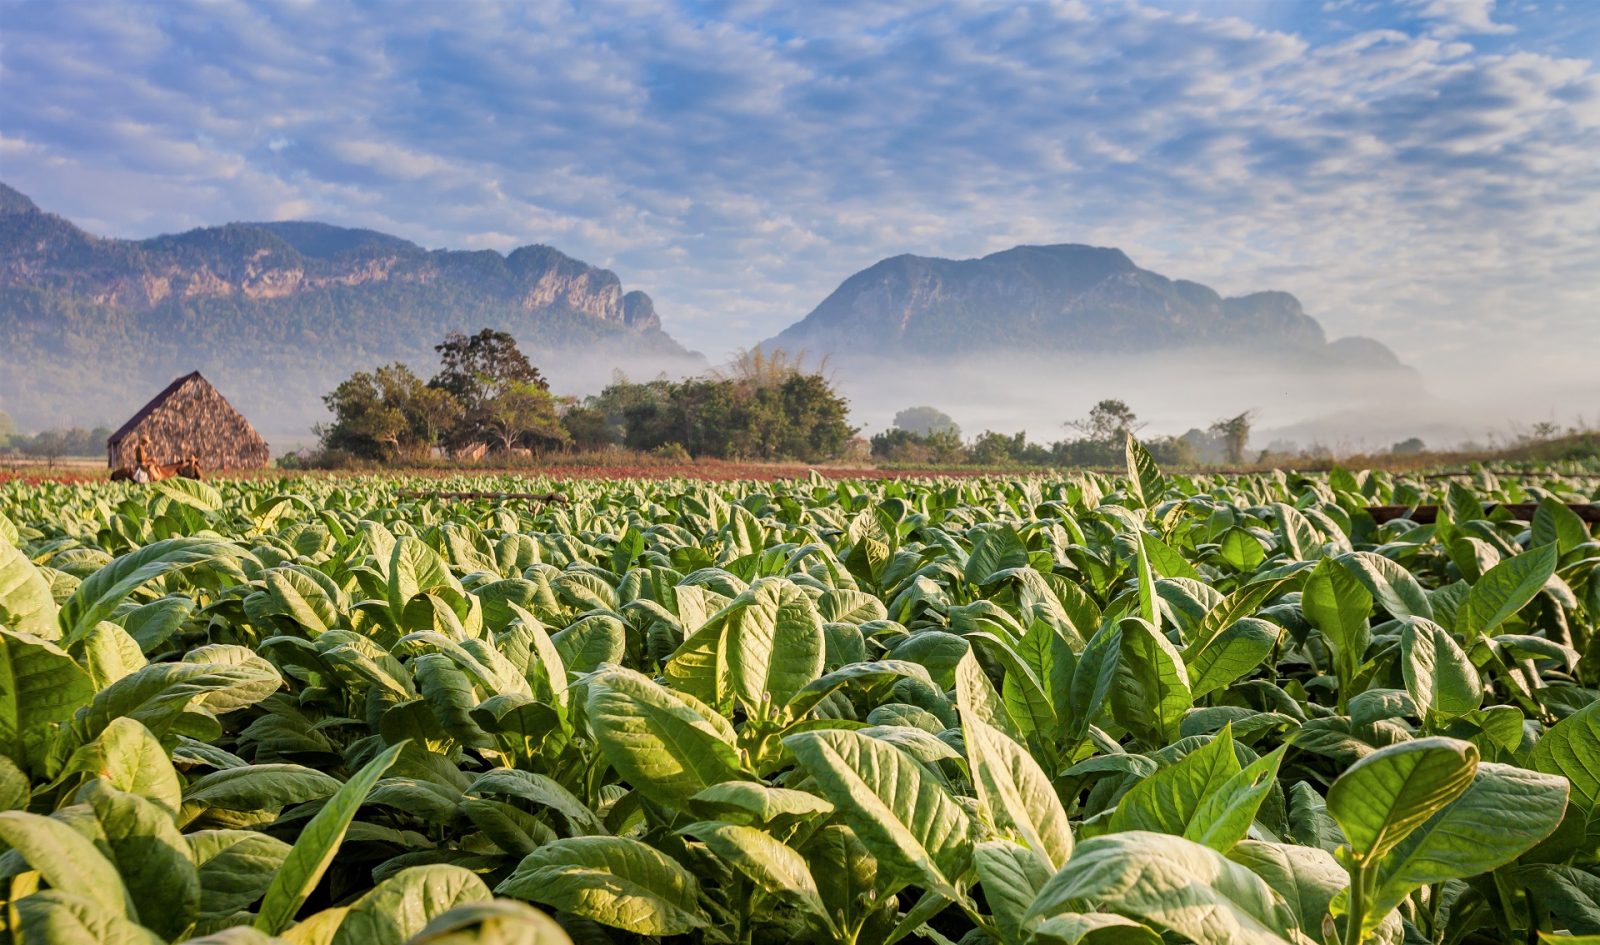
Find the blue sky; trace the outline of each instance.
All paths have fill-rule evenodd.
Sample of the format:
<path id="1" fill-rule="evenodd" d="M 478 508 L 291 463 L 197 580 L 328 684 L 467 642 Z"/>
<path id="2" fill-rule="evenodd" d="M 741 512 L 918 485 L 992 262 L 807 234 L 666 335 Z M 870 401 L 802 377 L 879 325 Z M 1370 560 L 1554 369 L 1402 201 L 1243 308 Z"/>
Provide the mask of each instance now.
<path id="1" fill-rule="evenodd" d="M 390 231 L 431 247 L 506 249 L 540 241 L 617 272 L 627 287 L 650 291 L 670 333 L 715 357 L 765 338 L 804 314 L 848 275 L 889 254 L 976 255 L 1021 243 L 1082 242 L 1122 247 L 1142 266 L 1235 292 L 1278 287 L 1296 293 L 1333 334 L 1373 334 L 1429 372 L 1461 371 L 1472 357 L 1580 369 L 1600 340 L 1600 7 L 1591 0 L 1401 0 L 968 3 L 413 3 L 24 3 L 0 1 L 0 176 L 46 207 L 105 235 L 139 237 L 232 220 L 308 218 Z"/>

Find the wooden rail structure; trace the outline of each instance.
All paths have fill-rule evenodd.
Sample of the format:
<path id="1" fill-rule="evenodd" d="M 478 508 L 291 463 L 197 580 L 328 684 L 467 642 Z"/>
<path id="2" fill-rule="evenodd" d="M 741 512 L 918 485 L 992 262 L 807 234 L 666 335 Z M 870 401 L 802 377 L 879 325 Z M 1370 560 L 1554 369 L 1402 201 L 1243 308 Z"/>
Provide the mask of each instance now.
<path id="1" fill-rule="evenodd" d="M 1431 524 L 1437 521 L 1439 507 L 1435 505 L 1420 505 L 1415 507 L 1395 505 L 1366 507 L 1366 511 L 1380 524 L 1403 518 L 1422 524 Z M 1485 504 L 1485 512 L 1492 513 L 1499 508 L 1510 512 L 1514 520 L 1531 520 L 1539 506 L 1535 503 L 1506 503 L 1502 504 Z M 1600 522 L 1600 505 L 1589 503 L 1568 503 L 1567 507 L 1577 514 L 1584 522 L 1591 525 Z"/>

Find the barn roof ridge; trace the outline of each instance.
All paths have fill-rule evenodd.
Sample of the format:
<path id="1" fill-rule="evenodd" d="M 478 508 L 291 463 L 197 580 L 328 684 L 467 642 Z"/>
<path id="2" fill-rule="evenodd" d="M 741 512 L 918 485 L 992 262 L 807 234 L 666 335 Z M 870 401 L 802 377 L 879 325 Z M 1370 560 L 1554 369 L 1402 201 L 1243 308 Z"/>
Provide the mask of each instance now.
<path id="1" fill-rule="evenodd" d="M 203 376 L 198 369 L 176 379 L 141 408 L 108 439 L 108 445 L 113 446 L 119 443 L 141 423 L 180 389 L 191 380 L 198 379 L 215 389 Z"/>

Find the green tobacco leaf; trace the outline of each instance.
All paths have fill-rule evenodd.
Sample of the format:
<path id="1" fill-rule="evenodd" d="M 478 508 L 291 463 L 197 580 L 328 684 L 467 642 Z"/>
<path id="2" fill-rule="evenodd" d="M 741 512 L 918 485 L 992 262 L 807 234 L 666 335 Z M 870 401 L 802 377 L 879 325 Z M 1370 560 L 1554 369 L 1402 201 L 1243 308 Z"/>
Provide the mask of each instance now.
<path id="1" fill-rule="evenodd" d="M 13 904 L 19 919 L 17 940 L 32 945 L 37 942 L 46 945 L 162 945 L 166 940 L 125 917 L 120 911 L 109 909 L 89 897 L 53 889 L 24 897 Z"/>
<path id="2" fill-rule="evenodd" d="M 1167 638 L 1147 622 L 1139 618 L 1126 618 L 1119 626 L 1121 636 L 1120 665 L 1111 693 L 1113 711 L 1119 721 L 1150 745 L 1160 745 L 1176 740 L 1183 716 L 1194 704 L 1187 671 L 1180 653 Z"/>
<path id="3" fill-rule="evenodd" d="M 1373 596 L 1351 568 L 1342 567 L 1332 559 L 1323 559 L 1313 570 L 1305 582 L 1301 602 L 1303 612 L 1322 634 L 1335 654 L 1348 666 L 1359 666 L 1370 641 L 1369 618 L 1372 608 Z"/>
<path id="4" fill-rule="evenodd" d="M 65 639 L 76 640 L 99 622 L 109 618 L 121 602 L 136 589 L 163 576 L 193 569 L 232 564 L 243 552 L 234 544 L 209 538 L 180 537 L 158 541 L 121 556 L 83 580 L 60 611 L 59 617 Z"/>
<path id="5" fill-rule="evenodd" d="M 722 822 L 700 822 L 684 828 L 680 832 L 699 838 L 718 856 L 766 891 L 785 898 L 821 921 L 831 934 L 837 934 L 814 879 L 804 858 L 792 848 L 759 829 Z"/>
<path id="6" fill-rule="evenodd" d="M 1198 699 L 1213 692 L 1223 689 L 1260 666 L 1274 651 L 1283 632 L 1277 625 L 1255 618 L 1243 618 L 1233 624 L 1196 652 L 1185 651 L 1184 655 L 1191 681 L 1193 698 Z"/>
<path id="7" fill-rule="evenodd" d="M 1372 552 L 1358 551 L 1341 555 L 1333 559 L 1351 575 L 1356 578 L 1380 605 L 1395 618 L 1413 616 L 1433 619 L 1433 613 L 1425 592 L 1414 576 L 1395 561 Z"/>
<path id="8" fill-rule="evenodd" d="M 789 580 L 764 577 L 711 618 L 679 647 L 665 666 L 665 674 L 675 687 L 723 710 L 730 710 L 735 698 L 753 713 L 769 702 L 781 706 L 823 673 L 826 640 L 821 620 L 809 596 Z"/>
<path id="9" fill-rule="evenodd" d="M 1469 639 L 1489 634 L 1531 601 L 1553 574 L 1560 557 L 1555 544 L 1547 544 L 1506 559 L 1493 567 L 1473 585 L 1457 617 L 1457 630 Z"/>
<path id="10" fill-rule="evenodd" d="M 1467 790 L 1410 834 L 1379 863 L 1375 891 L 1368 900 L 1365 927 L 1370 930 L 1413 891 L 1426 885 L 1487 873 L 1509 863 L 1553 832 L 1561 822 L 1567 800 L 1567 785 L 1561 778 L 1500 764 L 1480 763 Z"/>
<path id="11" fill-rule="evenodd" d="M 1540 771 L 1565 777 L 1570 783 L 1572 804 L 1592 816 L 1600 806 L 1600 702 L 1595 702 L 1551 727 L 1534 745 L 1532 759 L 1534 767 Z"/>
<path id="12" fill-rule="evenodd" d="M 1141 505 L 1148 507 L 1156 503 L 1166 491 L 1165 479 L 1150 454 L 1130 433 L 1126 436 L 1125 447 L 1125 456 L 1129 490 Z"/>
<path id="13" fill-rule="evenodd" d="M 393 746 L 369 762 L 338 790 L 305 826 L 264 897 L 254 927 L 269 934 L 278 934 L 291 923 L 300 907 L 315 888 L 335 856 L 354 817 L 371 789 L 398 757 L 407 743 Z"/>
<path id="14" fill-rule="evenodd" d="M 114 862 L 147 927 L 171 940 L 189 929 L 199 914 L 201 896 L 200 880 L 188 845 L 172 820 L 172 811 L 144 798 L 95 781 L 88 793 Z"/>
<path id="15" fill-rule="evenodd" d="M 584 837 L 556 840 L 529 854 L 494 892 L 545 904 L 599 923 L 643 935 L 682 935 L 711 923 L 699 904 L 699 885 L 694 875 L 659 851 L 636 840 L 619 837 Z"/>
<path id="16" fill-rule="evenodd" d="M 1061 716 L 1068 744 L 1076 745 L 1085 737 L 1094 720 L 1102 710 L 1118 678 L 1121 661 L 1121 630 L 1116 627 L 1103 627 L 1091 637 L 1074 668 L 1065 711 Z"/>
<path id="17" fill-rule="evenodd" d="M 1247 835 L 1263 804 L 1276 784 L 1276 776 L 1288 746 L 1282 746 L 1273 752 L 1254 761 L 1204 799 L 1183 835 L 1225 854 Z"/>
<path id="18" fill-rule="evenodd" d="M 1293 915 L 1260 877 L 1209 848 L 1178 836 L 1127 830 L 1081 842 L 1068 864 L 1047 882 L 1029 912 L 1029 920 L 1082 911 L 1083 904 L 1093 903 L 1099 910 L 1123 915 L 1183 936 L 1199 945 L 1285 945 L 1292 940 Z"/>
<path id="19" fill-rule="evenodd" d="M 953 798 L 908 755 L 886 743 L 855 732 L 835 730 L 804 733 L 787 737 L 783 741 L 840 815 L 883 866 L 893 871 L 900 885 L 919 881 L 928 889 L 957 900 L 954 879 L 965 873 L 971 861 L 971 820 Z"/>
<path id="20" fill-rule="evenodd" d="M 1068 913 L 1055 916 L 1038 924 L 1027 941 L 1032 945 L 1161 945 L 1161 936 L 1147 926 L 1126 917 L 1108 913 L 1091 912 L 1087 913 Z"/>
<path id="21" fill-rule="evenodd" d="M 1228 854 L 1229 859 L 1246 867 L 1266 882 L 1288 906 L 1301 930 L 1318 931 L 1331 903 L 1348 885 L 1349 877 L 1331 853 L 1321 849 L 1293 844 L 1264 842 L 1246 839 L 1239 842 Z"/>
<path id="22" fill-rule="evenodd" d="M 228 916 L 247 909 L 264 895 L 290 852 L 290 844 L 256 831 L 220 829 L 195 831 L 184 836 L 198 871 L 201 888 L 200 912 L 206 916 Z"/>
<path id="23" fill-rule="evenodd" d="M 963 699 L 962 710 L 964 741 L 972 778 L 983 810 L 987 812 L 991 824 L 1000 830 L 1013 832 L 1033 850 L 1051 872 L 1063 865 L 1071 854 L 1073 840 L 1066 813 L 1049 778 L 1028 751 L 997 728 L 985 722 L 975 707 Z"/>
<path id="24" fill-rule="evenodd" d="M 609 666 L 590 679 L 587 700 L 588 721 L 602 754 L 628 784 L 655 802 L 680 810 L 691 796 L 712 785 L 742 777 L 732 727 L 716 712 L 689 702 L 687 697 L 659 686 L 635 671 Z"/>
<path id="25" fill-rule="evenodd" d="M 0 811 L 0 840 L 19 854 L 53 889 L 83 897 L 110 913 L 137 918 L 137 911 L 114 864 L 103 855 L 94 843 L 60 820 L 20 811 Z"/>
<path id="26" fill-rule="evenodd" d="M 1448 631 L 1431 621 L 1418 618 L 1408 621 L 1401 635 L 1401 665 L 1407 690 L 1420 711 L 1447 720 L 1465 715 L 1479 708 L 1483 697 L 1483 686 L 1477 670 L 1467 655 Z"/>
<path id="27" fill-rule="evenodd" d="M 329 945 L 404 945 L 411 936 L 421 931 L 435 918 L 458 906 L 486 902 L 492 898 L 490 890 L 476 874 L 462 867 L 445 864 L 433 864 L 407 868 L 384 880 L 349 907 Z"/>
<path id="28" fill-rule="evenodd" d="M 1111 819 L 1111 831 L 1137 830 L 1152 831 L 1182 836 L 1186 833 L 1205 799 L 1219 791 L 1242 770 L 1236 755 L 1230 726 L 1225 726 L 1219 734 L 1178 761 L 1137 782 L 1119 801 Z"/>
<path id="29" fill-rule="evenodd" d="M 60 639 L 61 633 L 58 623 L 58 609 L 49 583 L 23 552 L 4 539 L 0 537 L 0 626 L 48 640 Z"/>
<path id="30" fill-rule="evenodd" d="M 1344 832 L 1357 859 L 1374 864 L 1432 816 L 1461 795 L 1471 785 L 1478 762 L 1478 752 L 1472 744 L 1449 738 L 1435 737 L 1403 742 L 1382 748 L 1356 762 L 1336 780 L 1327 793 L 1327 809 Z"/>
<path id="31" fill-rule="evenodd" d="M 391 612 L 397 620 L 415 595 L 443 589 L 462 595 L 464 591 L 444 560 L 431 548 L 415 537 L 403 536 L 396 541 L 388 558 L 387 597 Z"/>
<path id="32" fill-rule="evenodd" d="M 277 763 L 219 770 L 193 781 L 184 797 L 184 803 L 197 808 L 217 808 L 236 811 L 277 810 L 295 804 L 331 796 L 343 786 L 338 780 L 320 771 L 295 764 Z"/>
<path id="33" fill-rule="evenodd" d="M 487 902 L 458 906 L 430 921 L 420 933 L 410 939 L 407 945 L 573 945 L 572 940 L 558 923 L 542 912 L 514 900 L 497 899 Z"/>
<path id="34" fill-rule="evenodd" d="M 1022 925 L 1028 909 L 1054 871 L 1035 851 L 1007 840 L 988 840 L 975 845 L 974 862 L 986 903 L 1005 942 L 1022 940 Z"/>
<path id="35" fill-rule="evenodd" d="M 94 696 L 94 686 L 87 673 L 59 646 L 33 635 L 0 628 L 0 752 L 26 770 L 38 770 L 56 729 Z"/>

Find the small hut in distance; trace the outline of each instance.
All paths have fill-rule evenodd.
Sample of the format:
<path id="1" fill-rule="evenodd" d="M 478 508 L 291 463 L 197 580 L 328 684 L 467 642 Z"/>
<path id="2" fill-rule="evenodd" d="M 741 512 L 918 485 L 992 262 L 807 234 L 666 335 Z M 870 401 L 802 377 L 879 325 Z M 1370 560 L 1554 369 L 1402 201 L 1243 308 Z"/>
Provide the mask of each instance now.
<path id="1" fill-rule="evenodd" d="M 112 470 L 133 468 L 139 444 L 144 443 L 149 461 L 163 465 L 178 465 L 195 456 L 205 472 L 265 467 L 271 459 L 268 445 L 249 423 L 197 370 L 176 380 L 141 409 L 108 439 L 108 460 Z"/>

